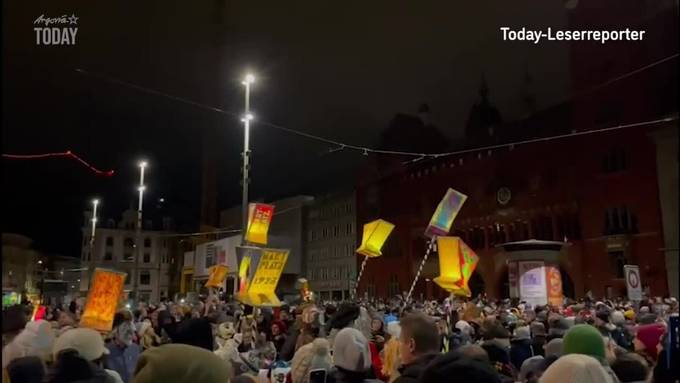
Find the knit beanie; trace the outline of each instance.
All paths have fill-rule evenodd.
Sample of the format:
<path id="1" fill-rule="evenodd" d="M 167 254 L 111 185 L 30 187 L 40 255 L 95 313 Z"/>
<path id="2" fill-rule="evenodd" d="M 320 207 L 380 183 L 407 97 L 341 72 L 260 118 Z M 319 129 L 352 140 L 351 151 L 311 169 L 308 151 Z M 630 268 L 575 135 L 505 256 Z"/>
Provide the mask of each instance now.
<path id="1" fill-rule="evenodd" d="M 529 358 L 524 361 L 521 366 L 518 378 L 522 383 L 527 379 L 529 374 L 532 373 L 542 372 L 542 369 L 544 360 L 543 356 L 538 355 Z"/>
<path id="2" fill-rule="evenodd" d="M 464 382 L 487 383 L 500 383 L 500 378 L 490 365 L 481 361 L 473 359 L 456 352 L 451 352 L 437 357 L 428 364 L 420 377 L 419 383 L 436 383 L 450 381 L 453 376 L 456 381 Z"/>
<path id="3" fill-rule="evenodd" d="M 629 309 L 624 312 L 624 317 L 628 320 L 635 320 L 636 315 L 634 310 L 630 309 Z"/>
<path id="4" fill-rule="evenodd" d="M 559 358 L 544 372 L 540 379 L 540 383 L 612 383 L 612 378 L 598 361 L 590 356 L 577 354 L 571 354 Z"/>
<path id="5" fill-rule="evenodd" d="M 591 356 L 604 363 L 606 357 L 605 350 L 605 346 L 603 338 L 599 331 L 594 326 L 583 324 L 581 325 L 577 325 L 568 330 L 564 337 L 563 344 L 563 349 L 564 355 L 575 354 L 582 354 Z"/>
<path id="6" fill-rule="evenodd" d="M 651 356 L 652 358 L 656 359 L 658 354 L 657 350 L 657 346 L 660 342 L 660 339 L 666 330 L 662 324 L 650 324 L 648 325 L 640 326 L 637 330 L 636 339 L 640 341 L 645 347 L 645 352 Z"/>
<path id="7" fill-rule="evenodd" d="M 162 346 L 150 349 L 141 354 L 135 370 L 133 383 L 153 383 L 157 382 L 170 383 L 221 383 L 228 382 L 232 377 L 232 372 L 229 364 L 224 362 L 211 352 L 201 348 L 182 344 L 167 344 Z"/>
<path id="8" fill-rule="evenodd" d="M 616 310 L 611 313 L 611 322 L 616 325 L 618 326 L 622 326 L 625 322 L 626 319 L 623 312 Z"/>
<path id="9" fill-rule="evenodd" d="M 539 322 L 532 322 L 530 326 L 532 337 L 537 337 L 546 335 L 545 325 L 543 323 Z"/>
<path id="10" fill-rule="evenodd" d="M 328 370 L 332 367 L 329 351 L 330 348 L 327 340 L 322 338 L 317 338 L 312 342 L 301 347 L 296 351 L 291 363 L 291 373 L 292 383 L 309 383 L 309 371 L 316 369 L 324 369 Z"/>
<path id="11" fill-rule="evenodd" d="M 657 320 L 657 314 L 647 313 L 645 314 L 641 314 L 639 317 L 639 324 L 642 325 L 647 325 L 655 323 Z"/>
<path id="12" fill-rule="evenodd" d="M 338 332 L 334 340 L 333 349 L 333 355 L 335 367 L 336 366 L 352 372 L 363 372 L 367 370 L 371 367 L 371 361 L 367 338 L 358 330 L 353 328 L 344 328 Z"/>
<path id="13" fill-rule="evenodd" d="M 550 356 L 554 356 L 553 355 L 558 357 L 562 356 L 563 352 L 563 339 L 561 338 L 555 338 L 550 341 L 546 344 L 544 345 L 545 355 L 546 357 Z"/>

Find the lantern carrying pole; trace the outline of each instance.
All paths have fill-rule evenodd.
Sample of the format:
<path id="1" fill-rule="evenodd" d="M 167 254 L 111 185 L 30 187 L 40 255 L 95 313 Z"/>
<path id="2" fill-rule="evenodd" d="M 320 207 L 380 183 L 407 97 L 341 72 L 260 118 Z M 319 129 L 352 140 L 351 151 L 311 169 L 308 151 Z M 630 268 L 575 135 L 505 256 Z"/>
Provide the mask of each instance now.
<path id="1" fill-rule="evenodd" d="M 369 257 L 365 256 L 364 260 L 362 262 L 359 273 L 357 277 L 357 280 L 352 291 L 352 299 L 356 299 L 356 294 L 358 287 L 360 281 L 366 266 Z"/>
<path id="2" fill-rule="evenodd" d="M 408 293 L 406 299 L 406 303 L 409 303 L 414 289 L 418 281 L 423 268 L 431 252 L 433 251 L 436 240 L 436 236 L 432 236 L 429 243 L 425 254 L 420 264 L 415 276 Z"/>

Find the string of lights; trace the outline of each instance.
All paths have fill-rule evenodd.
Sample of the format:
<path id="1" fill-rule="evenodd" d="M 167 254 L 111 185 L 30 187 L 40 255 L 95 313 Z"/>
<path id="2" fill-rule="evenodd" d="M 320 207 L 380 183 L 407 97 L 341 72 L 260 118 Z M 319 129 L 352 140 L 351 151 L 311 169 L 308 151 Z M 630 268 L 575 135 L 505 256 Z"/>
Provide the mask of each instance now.
<path id="1" fill-rule="evenodd" d="M 378 149 L 365 146 L 350 144 L 290 128 L 262 120 L 256 121 L 260 125 L 333 146 L 327 152 L 331 153 L 346 150 L 356 151 L 366 156 L 370 154 L 385 155 L 394 155 L 414 158 L 405 163 L 415 162 L 428 158 L 437 158 L 515 146 L 520 145 L 566 138 L 576 136 L 599 133 L 616 130 L 673 121 L 678 117 L 667 118 L 615 126 L 607 128 L 576 132 L 562 135 L 531 139 L 477 148 L 438 153 L 423 153 L 404 151 Z M 166 98 L 202 109 L 221 114 L 240 120 L 244 117 L 238 113 L 173 95 L 99 74 L 92 73 L 83 69 L 74 69 L 78 73 L 105 81 L 134 89 L 143 92 Z M 597 90 L 661 64 L 676 58 L 680 55 L 676 53 L 614 78 L 574 95 L 576 97 L 591 93 Z"/>
<path id="2" fill-rule="evenodd" d="M 24 160 L 35 160 L 59 157 L 64 157 L 69 158 L 75 160 L 96 174 L 102 176 L 110 177 L 114 175 L 114 170 L 106 170 L 108 171 L 101 170 L 95 167 L 77 155 L 70 151 L 61 152 L 38 154 L 2 154 L 3 159 Z"/>

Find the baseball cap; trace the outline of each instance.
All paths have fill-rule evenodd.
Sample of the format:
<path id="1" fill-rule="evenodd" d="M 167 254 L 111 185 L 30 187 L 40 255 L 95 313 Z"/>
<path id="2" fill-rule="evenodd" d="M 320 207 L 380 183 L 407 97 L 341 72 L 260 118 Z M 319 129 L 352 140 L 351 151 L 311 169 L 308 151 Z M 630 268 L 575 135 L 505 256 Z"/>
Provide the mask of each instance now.
<path id="1" fill-rule="evenodd" d="M 108 355 L 109 351 L 105 346 L 102 336 L 97 331 L 87 328 L 75 328 L 66 331 L 56 339 L 54 346 L 53 353 L 55 360 L 60 352 L 67 350 L 76 350 L 80 356 L 89 361 L 93 361 L 98 359 L 103 355 Z"/>

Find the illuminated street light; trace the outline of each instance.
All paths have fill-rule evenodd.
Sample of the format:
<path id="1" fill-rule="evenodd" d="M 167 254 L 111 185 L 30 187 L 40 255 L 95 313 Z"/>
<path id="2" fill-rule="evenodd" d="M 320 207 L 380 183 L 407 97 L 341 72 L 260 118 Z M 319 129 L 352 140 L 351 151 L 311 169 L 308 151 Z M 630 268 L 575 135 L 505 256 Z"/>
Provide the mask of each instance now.
<path id="1" fill-rule="evenodd" d="M 139 195 L 137 215 L 136 240 L 134 247 L 136 248 L 135 261 L 134 273 L 132 277 L 133 279 L 133 294 L 137 294 L 138 280 L 139 261 L 141 249 L 139 243 L 141 240 L 142 218 L 143 204 L 143 196 L 146 188 L 144 184 L 144 178 L 145 170 L 148 165 L 147 160 L 141 160 L 138 164 L 140 171 L 140 178 L 138 188 Z"/>
<path id="2" fill-rule="evenodd" d="M 248 72 L 242 82 L 245 88 L 245 104 L 244 117 L 241 119 L 244 124 L 244 146 L 243 153 L 242 184 L 242 243 L 245 244 L 245 232 L 247 231 L 248 211 L 248 204 L 249 200 L 248 195 L 248 189 L 250 180 L 249 175 L 249 161 L 251 153 L 250 148 L 250 121 L 253 120 L 253 116 L 250 112 L 250 108 L 249 104 L 250 100 L 250 86 L 255 80 L 255 76 Z"/>
<path id="3" fill-rule="evenodd" d="M 242 83 L 244 85 L 249 85 L 255 82 L 255 76 L 252 74 L 248 73 L 244 78 L 244 82 L 243 80 Z"/>

